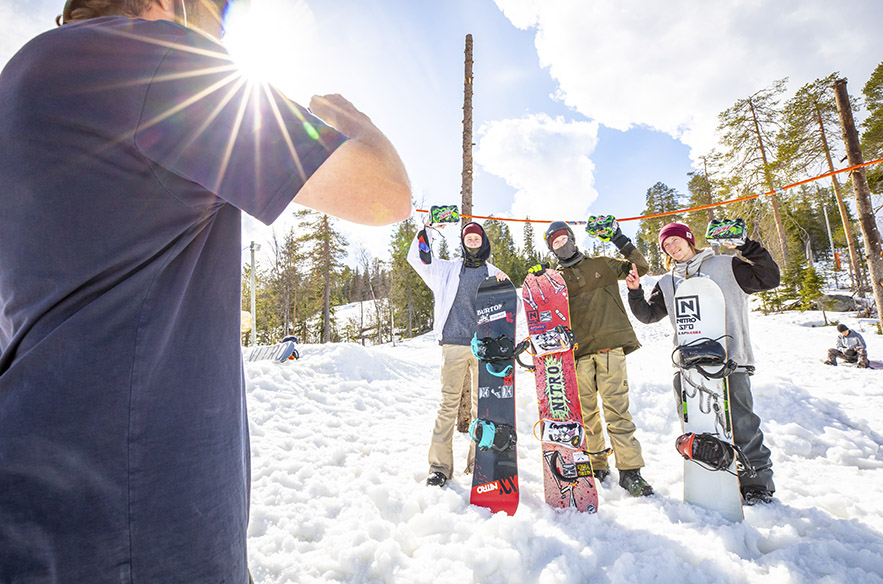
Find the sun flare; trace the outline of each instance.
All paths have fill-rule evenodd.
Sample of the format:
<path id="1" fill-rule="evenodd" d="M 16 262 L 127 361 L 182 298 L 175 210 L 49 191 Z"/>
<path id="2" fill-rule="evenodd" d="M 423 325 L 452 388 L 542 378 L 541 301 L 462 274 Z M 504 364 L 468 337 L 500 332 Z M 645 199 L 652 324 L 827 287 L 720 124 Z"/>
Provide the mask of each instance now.
<path id="1" fill-rule="evenodd" d="M 297 74 L 298 62 L 308 61 L 309 55 L 315 51 L 315 26 L 313 13 L 302 0 L 236 0 L 231 2 L 225 15 L 225 35 L 223 41 L 235 62 L 249 79 L 256 82 L 270 83 L 276 86 L 284 86 Z"/>

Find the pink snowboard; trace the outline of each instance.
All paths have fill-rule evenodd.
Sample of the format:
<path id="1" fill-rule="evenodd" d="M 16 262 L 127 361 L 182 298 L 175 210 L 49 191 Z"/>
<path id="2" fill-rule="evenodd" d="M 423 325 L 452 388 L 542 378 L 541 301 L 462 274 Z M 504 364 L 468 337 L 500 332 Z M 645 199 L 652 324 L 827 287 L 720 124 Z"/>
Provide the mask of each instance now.
<path id="1" fill-rule="evenodd" d="M 585 450 L 586 444 L 582 420 L 575 364 L 570 336 L 569 306 L 566 286 L 560 272 L 548 270 L 538 276 L 528 275 L 523 283 L 522 294 L 528 327 L 535 355 L 534 362 L 543 455 L 545 500 L 550 506 L 562 508 L 573 507 L 582 512 L 597 512 L 598 498 L 589 457 Z"/>

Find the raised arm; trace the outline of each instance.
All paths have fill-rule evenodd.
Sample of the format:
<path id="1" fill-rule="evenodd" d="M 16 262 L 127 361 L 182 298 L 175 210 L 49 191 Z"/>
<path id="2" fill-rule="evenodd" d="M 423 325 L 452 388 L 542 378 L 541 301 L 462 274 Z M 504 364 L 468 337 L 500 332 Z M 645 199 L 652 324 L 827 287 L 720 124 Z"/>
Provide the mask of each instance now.
<path id="1" fill-rule="evenodd" d="M 733 271 L 735 279 L 744 292 L 751 293 L 773 289 L 780 284 L 780 273 L 779 268 L 767 250 L 760 243 L 746 238 L 745 244 L 737 248 L 746 260 L 735 258 L 733 262 Z"/>
<path id="2" fill-rule="evenodd" d="M 630 308 L 636 319 L 643 323 L 648 324 L 656 322 L 668 315 L 663 294 L 657 282 L 648 299 L 644 299 L 644 292 L 639 280 L 637 267 L 633 266 L 631 271 L 626 279 L 628 290 L 628 300 Z"/>
<path id="3" fill-rule="evenodd" d="M 341 95 L 334 95 L 312 97 L 310 108 L 315 115 L 348 136 L 349 140 L 336 149 L 309 179 L 297 194 L 295 201 L 310 208 L 353 222 L 368 225 L 384 225 L 404 220 L 411 214 L 411 189 L 405 168 L 392 144 L 367 116 L 359 111 Z"/>

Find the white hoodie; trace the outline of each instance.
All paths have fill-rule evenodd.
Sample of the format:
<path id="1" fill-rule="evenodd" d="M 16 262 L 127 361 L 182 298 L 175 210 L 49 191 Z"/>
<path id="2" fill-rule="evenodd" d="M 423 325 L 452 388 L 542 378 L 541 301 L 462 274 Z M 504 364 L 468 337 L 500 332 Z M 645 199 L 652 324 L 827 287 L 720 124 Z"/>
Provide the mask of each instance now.
<path id="1" fill-rule="evenodd" d="M 410 247 L 407 259 L 409 263 L 432 291 L 434 296 L 434 322 L 433 333 L 440 339 L 458 289 L 463 261 L 461 257 L 455 260 L 447 260 L 433 257 L 431 264 L 424 264 L 420 258 L 418 239 L 416 235 Z M 488 276 L 494 276 L 501 271 L 487 261 Z M 427 229 L 427 239 L 431 230 Z"/>

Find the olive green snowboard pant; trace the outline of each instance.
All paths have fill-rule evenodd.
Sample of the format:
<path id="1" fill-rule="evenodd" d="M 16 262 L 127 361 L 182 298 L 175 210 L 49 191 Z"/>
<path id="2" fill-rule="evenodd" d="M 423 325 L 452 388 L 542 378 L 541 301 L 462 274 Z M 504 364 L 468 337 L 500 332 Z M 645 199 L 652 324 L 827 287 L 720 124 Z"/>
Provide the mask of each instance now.
<path id="1" fill-rule="evenodd" d="M 582 356 L 577 362 L 577 377 L 582 411 L 582 415 L 587 441 L 588 452 L 603 452 L 606 448 L 599 405 L 599 396 L 604 412 L 604 418 L 617 469 L 624 470 L 642 468 L 644 464 L 640 444 L 635 437 L 635 425 L 629 410 L 628 385 L 625 354 L 622 348 Z M 591 456 L 594 470 L 609 469 L 607 455 L 600 454 Z"/>

